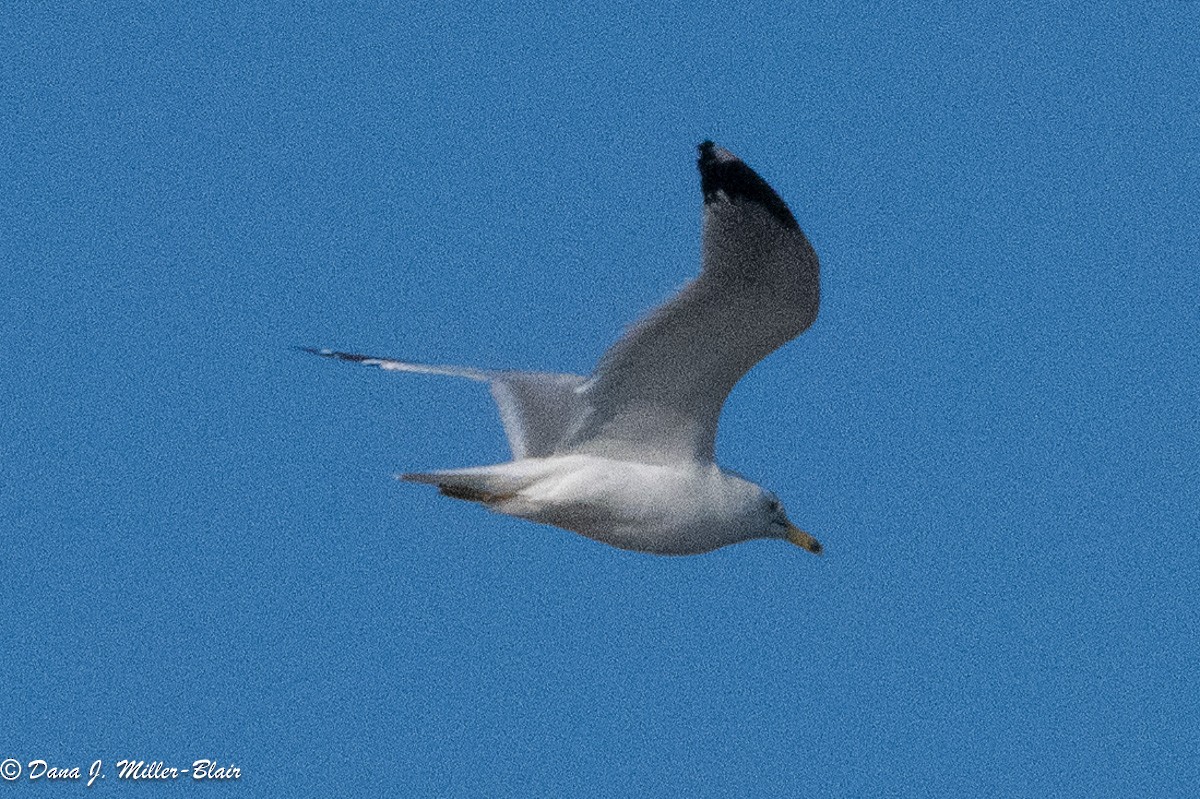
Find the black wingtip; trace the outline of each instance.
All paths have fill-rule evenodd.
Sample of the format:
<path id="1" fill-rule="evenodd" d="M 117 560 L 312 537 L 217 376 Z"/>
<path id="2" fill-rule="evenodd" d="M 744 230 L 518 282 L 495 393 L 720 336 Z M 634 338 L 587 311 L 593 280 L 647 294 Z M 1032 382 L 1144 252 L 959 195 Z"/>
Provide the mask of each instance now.
<path id="1" fill-rule="evenodd" d="M 372 356 L 350 353 L 323 348 L 315 348 L 303 346 L 294 347 L 294 349 L 321 357 L 355 363 L 374 362 L 380 360 Z"/>
<path id="2" fill-rule="evenodd" d="M 731 152 L 719 147 L 712 140 L 706 140 L 698 146 L 699 155 L 697 163 L 701 176 L 701 187 L 705 204 L 740 200 L 761 205 L 785 227 L 792 229 L 799 229 L 798 223 L 784 202 L 765 180 Z"/>

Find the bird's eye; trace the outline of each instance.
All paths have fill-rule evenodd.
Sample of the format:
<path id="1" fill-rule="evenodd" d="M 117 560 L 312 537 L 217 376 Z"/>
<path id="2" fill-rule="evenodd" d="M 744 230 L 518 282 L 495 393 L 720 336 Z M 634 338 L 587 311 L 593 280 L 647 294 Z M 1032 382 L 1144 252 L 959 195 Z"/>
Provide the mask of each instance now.
<path id="1" fill-rule="evenodd" d="M 771 499 L 769 503 L 769 511 L 772 513 L 778 513 L 781 509 L 781 503 L 776 499 Z"/>

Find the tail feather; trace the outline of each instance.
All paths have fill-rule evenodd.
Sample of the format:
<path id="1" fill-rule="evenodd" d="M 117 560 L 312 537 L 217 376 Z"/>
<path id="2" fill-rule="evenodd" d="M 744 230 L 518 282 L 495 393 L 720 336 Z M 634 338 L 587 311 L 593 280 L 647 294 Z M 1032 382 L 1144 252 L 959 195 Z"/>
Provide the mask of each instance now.
<path id="1" fill-rule="evenodd" d="M 437 486 L 440 493 L 451 498 L 477 502 L 488 505 L 505 501 L 513 498 L 527 482 L 512 475 L 484 469 L 471 469 L 447 470 L 422 473 L 407 473 L 396 475 L 401 480 Z"/>

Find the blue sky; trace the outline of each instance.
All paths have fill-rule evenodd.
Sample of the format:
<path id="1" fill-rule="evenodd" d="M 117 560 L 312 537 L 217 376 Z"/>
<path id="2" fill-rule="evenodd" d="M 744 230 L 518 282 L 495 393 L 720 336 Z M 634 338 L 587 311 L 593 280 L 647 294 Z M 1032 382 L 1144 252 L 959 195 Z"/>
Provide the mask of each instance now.
<path id="1" fill-rule="evenodd" d="M 105 793 L 121 792 L 112 764 L 125 757 L 185 766 L 204 756 L 242 768 L 240 783 L 207 788 L 232 795 L 581 796 L 1184 796 L 1200 790 L 1200 293 L 1197 200 L 1200 195 L 1200 3 L 1163 2 L 934 7 L 925 4 L 357 5 L 343 9 L 213 3 L 204 11 L 131 4 L 22 8 L 0 20 L 4 132 L 0 139 L 0 397 L 0 533 L 3 543 L 0 757 L 106 767 Z M 708 137 L 740 154 L 785 197 L 822 258 L 824 303 L 817 324 L 740 383 L 722 416 L 718 460 L 779 492 L 795 521 L 826 544 L 824 559 L 766 540 L 683 560 L 626 553 L 392 481 L 393 472 L 501 461 L 507 450 L 488 395 L 474 384 L 350 368 L 293 352 L 293 345 L 329 346 L 432 362 L 586 373 L 617 333 L 697 270 L 700 197 L 693 147 Z"/>

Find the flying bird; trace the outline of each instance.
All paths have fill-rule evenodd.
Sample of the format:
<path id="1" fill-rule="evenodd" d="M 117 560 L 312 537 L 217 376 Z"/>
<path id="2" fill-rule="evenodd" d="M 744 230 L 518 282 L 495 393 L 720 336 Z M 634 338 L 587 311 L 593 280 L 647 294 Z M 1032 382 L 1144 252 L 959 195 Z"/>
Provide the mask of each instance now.
<path id="1" fill-rule="evenodd" d="M 699 276 L 630 329 L 606 351 L 590 376 L 428 365 L 326 349 L 302 348 L 317 355 L 394 371 L 453 376 L 487 383 L 498 407 L 513 459 L 499 464 L 399 475 L 399 479 L 436 486 L 444 496 L 482 504 L 491 511 L 563 528 L 619 548 L 666 555 L 698 554 L 750 539 L 775 537 L 820 555 L 821 543 L 790 521 L 777 495 L 714 463 L 714 443 L 721 408 L 736 382 L 763 358 L 807 329 L 817 316 L 819 301 L 819 259 L 785 202 L 756 172 L 727 150 L 707 140 L 697 148 L 703 206 L 701 270 Z"/>

